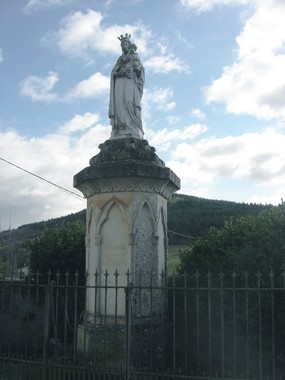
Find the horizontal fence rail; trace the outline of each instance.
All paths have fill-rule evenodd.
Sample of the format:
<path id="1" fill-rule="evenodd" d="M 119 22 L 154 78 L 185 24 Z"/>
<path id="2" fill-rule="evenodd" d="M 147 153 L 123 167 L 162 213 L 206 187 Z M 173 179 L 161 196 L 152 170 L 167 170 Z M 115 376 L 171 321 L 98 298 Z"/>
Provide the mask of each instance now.
<path id="1" fill-rule="evenodd" d="M 92 275 L 49 273 L 45 275 L 33 274 L 0 283 L 0 379 L 105 379 L 261 379 L 285 379 L 285 272 L 277 274 L 272 272 L 251 274 L 201 273 L 162 275 L 133 273 L 122 274 L 105 272 Z"/>

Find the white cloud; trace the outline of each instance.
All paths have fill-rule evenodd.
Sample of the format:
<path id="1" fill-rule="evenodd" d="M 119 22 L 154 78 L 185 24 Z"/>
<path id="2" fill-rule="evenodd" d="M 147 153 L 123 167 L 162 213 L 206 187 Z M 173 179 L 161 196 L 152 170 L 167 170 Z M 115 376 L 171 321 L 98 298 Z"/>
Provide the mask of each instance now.
<path id="1" fill-rule="evenodd" d="M 168 164 L 173 169 L 177 170 L 176 174 L 182 177 L 186 183 L 188 182 L 204 188 L 212 186 L 217 181 L 229 179 L 241 183 L 244 181 L 249 181 L 254 185 L 258 186 L 261 195 L 264 189 L 279 189 L 285 187 L 285 153 L 284 148 L 285 140 L 285 136 L 275 131 L 274 129 L 269 128 L 261 133 L 247 133 L 236 137 L 230 136 L 222 138 L 206 138 L 192 144 L 185 142 L 178 144 L 172 152 L 171 159 Z M 280 195 L 275 199 L 275 203 L 280 200 Z"/>
<path id="2" fill-rule="evenodd" d="M 73 13 L 64 19 L 60 30 L 55 33 L 51 34 L 45 38 L 46 42 L 50 40 L 58 45 L 62 52 L 71 56 L 82 59 L 88 64 L 94 63 L 94 52 L 113 53 L 119 54 L 121 50 L 117 37 L 126 32 L 132 34 L 132 40 L 137 44 L 139 53 L 146 53 L 148 50 L 148 42 L 151 36 L 151 32 L 141 23 L 120 25 L 102 26 L 103 16 L 100 12 L 89 10 L 85 13 L 78 11 Z"/>
<path id="3" fill-rule="evenodd" d="M 104 94 L 108 92 L 110 87 L 110 81 L 109 77 L 103 75 L 99 72 L 97 72 L 91 76 L 87 79 L 82 81 L 75 86 L 69 93 L 66 97 L 67 99 L 78 98 L 84 98 L 95 97 L 93 96 Z"/>
<path id="4" fill-rule="evenodd" d="M 240 114 L 251 115 L 263 119 L 279 118 L 285 121 L 285 110 L 284 106 L 285 98 L 285 56 L 284 52 L 285 44 L 285 25 L 284 21 L 285 13 L 285 2 L 277 0 L 263 0 L 256 2 L 255 12 L 247 21 L 242 31 L 236 40 L 238 45 L 237 58 L 236 62 L 229 66 L 224 67 L 221 77 L 215 80 L 205 91 L 206 98 L 208 102 L 224 102 L 226 106 L 227 111 L 236 114 Z"/>
<path id="5" fill-rule="evenodd" d="M 30 98 L 34 101 L 49 103 L 56 101 L 69 101 L 80 98 L 83 99 L 98 96 L 105 94 L 109 91 L 110 83 L 110 79 L 99 72 L 96 72 L 87 79 L 80 82 L 65 94 L 60 95 L 52 91 L 59 79 L 58 73 L 50 71 L 46 77 L 30 76 L 24 79 L 24 80 L 20 85 L 20 92 L 21 94 Z"/>
<path id="6" fill-rule="evenodd" d="M 184 7 L 195 10 L 199 12 L 209 11 L 213 9 L 214 7 L 224 5 L 246 5 L 251 3 L 255 1 L 256 0 L 180 0 L 180 4 Z"/>
<path id="7" fill-rule="evenodd" d="M 132 41 L 138 46 L 138 54 L 147 58 L 143 63 L 146 68 L 155 72 L 168 73 L 172 71 L 176 71 L 186 73 L 190 73 L 190 66 L 179 58 L 168 52 L 168 48 L 163 38 L 159 40 L 152 38 L 152 32 L 140 22 L 132 24 L 104 26 L 104 17 L 102 13 L 88 9 L 85 13 L 78 11 L 71 14 L 62 21 L 62 26 L 57 32 L 47 35 L 43 40 L 45 43 L 56 44 L 63 53 L 67 54 L 73 58 L 78 58 L 84 60 L 87 65 L 94 64 L 96 58 L 96 54 L 112 53 L 117 55 L 121 54 L 121 48 L 117 37 L 126 32 L 132 34 Z M 159 55 L 154 55 L 154 51 L 159 51 Z"/>
<path id="8" fill-rule="evenodd" d="M 151 145 L 156 147 L 158 152 L 167 149 L 171 158 L 165 163 L 181 178 L 182 184 L 181 192 L 204 197 L 209 197 L 218 182 L 233 181 L 241 186 L 244 181 L 251 181 L 252 187 L 258 188 L 258 194 L 249 194 L 247 200 L 244 196 L 243 201 L 262 200 L 266 202 L 278 203 L 285 188 L 285 136 L 270 128 L 260 133 L 247 133 L 236 137 L 230 136 L 222 138 L 199 138 L 208 128 L 202 124 L 193 124 L 180 129 L 162 129 L 156 133 L 149 131 L 149 140 Z M 14 131 L 0 132 L 0 149 L 2 157 L 63 187 L 75 191 L 72 187 L 72 176 L 87 166 L 90 158 L 98 153 L 98 145 L 110 137 L 111 127 L 100 124 L 98 114 L 87 113 L 80 115 L 76 115 L 70 120 L 64 123 L 53 133 L 45 136 L 29 138 L 25 137 Z M 13 210 L 12 219 L 13 228 L 24 223 L 48 219 L 78 211 L 85 208 L 86 203 L 74 198 L 46 183 L 0 161 L 2 184 L 0 190 L 0 197 L 6 201 L 1 206 L 1 225 L 4 230 L 8 225 L 10 211 Z M 232 193 L 232 200 L 238 195 Z M 224 195 L 219 193 L 222 199 Z"/>
<path id="9" fill-rule="evenodd" d="M 170 116 L 166 116 L 165 119 L 169 125 L 173 125 L 178 123 L 181 119 L 181 117 L 177 115 L 173 116 L 175 115 L 168 115 Z"/>
<path id="10" fill-rule="evenodd" d="M 3 55 L 2 48 L 0 48 L 0 62 L 1 64 L 4 60 Z"/>
<path id="11" fill-rule="evenodd" d="M 148 118 L 150 114 L 150 110 L 154 108 L 165 111 L 166 112 L 173 110 L 176 106 L 176 102 L 172 100 L 173 96 L 173 91 L 169 88 L 155 87 L 155 88 L 151 90 L 147 89 L 144 90 L 144 93 L 142 102 L 143 114 L 145 118 Z"/>
<path id="12" fill-rule="evenodd" d="M 28 138 L 21 135 L 15 131 L 0 132 L 0 145 L 1 157 L 71 191 L 77 192 L 73 187 L 73 176 L 89 164 L 89 159 L 98 153 L 98 145 L 110 137 L 111 127 L 98 123 L 99 118 L 97 114 L 87 113 L 83 115 L 77 115 L 71 120 L 66 122 L 53 133 L 45 136 Z M 12 209 L 12 227 L 14 228 L 19 225 L 30 222 L 44 220 L 78 211 L 86 207 L 85 201 L 73 197 L 47 183 L 1 161 L 0 162 L 2 183 L 0 190 L 0 197 L 6 201 L 1 203 L 1 226 L 4 230 L 8 225 L 10 212 Z M 80 135 L 75 138 L 74 132 L 81 131 Z"/>
<path id="13" fill-rule="evenodd" d="M 169 129 L 165 128 L 156 132 L 148 131 L 150 143 L 154 146 L 158 148 L 158 150 L 164 151 L 169 149 L 172 146 L 180 142 L 183 142 L 194 139 L 201 134 L 207 131 L 207 126 L 202 124 L 195 124 L 182 128 L 178 129 Z"/>
<path id="14" fill-rule="evenodd" d="M 192 109 L 191 112 L 192 116 L 193 116 L 198 119 L 205 119 L 206 116 L 200 109 L 196 108 L 194 109 Z"/>
<path id="15" fill-rule="evenodd" d="M 154 56 L 150 58 L 144 62 L 144 66 L 154 72 L 167 73 L 174 71 L 183 72 L 188 74 L 191 72 L 190 67 L 189 65 L 188 65 L 177 57 L 175 57 L 172 55 L 162 55 L 160 56 Z"/>
<path id="16" fill-rule="evenodd" d="M 59 7 L 70 3 L 74 0 L 29 0 L 27 4 L 25 5 L 24 10 L 25 12 L 29 13 L 33 11 L 44 9 L 46 9 L 54 7 Z"/>
<path id="17" fill-rule="evenodd" d="M 57 72 L 50 71 L 47 77 L 30 76 L 24 79 L 20 86 L 20 90 L 21 94 L 30 97 L 33 101 L 48 102 L 56 101 L 58 97 L 57 94 L 52 92 L 54 87 L 59 80 Z"/>
<path id="18" fill-rule="evenodd" d="M 88 112 L 83 115 L 76 115 L 69 121 L 63 124 L 59 129 L 59 133 L 69 134 L 80 131 L 84 131 L 94 126 L 98 123 L 100 118 L 99 114 L 95 114 Z"/>

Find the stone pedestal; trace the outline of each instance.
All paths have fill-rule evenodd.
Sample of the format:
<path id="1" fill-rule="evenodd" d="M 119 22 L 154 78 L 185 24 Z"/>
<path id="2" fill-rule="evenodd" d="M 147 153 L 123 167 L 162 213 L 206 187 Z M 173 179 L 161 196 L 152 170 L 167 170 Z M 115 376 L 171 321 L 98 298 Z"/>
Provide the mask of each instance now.
<path id="1" fill-rule="evenodd" d="M 166 356 L 166 342 L 168 329 L 165 320 L 166 295 L 164 286 L 167 276 L 167 252 L 168 248 L 167 229 L 167 200 L 180 186 L 180 180 L 155 153 L 155 149 L 149 146 L 148 141 L 138 138 L 112 138 L 99 146 L 101 152 L 89 160 L 91 165 L 74 176 L 74 186 L 82 192 L 87 199 L 86 263 L 87 279 L 86 309 L 84 323 L 78 327 L 78 354 L 90 358 L 98 366 L 107 364 L 116 368 L 125 366 L 127 372 L 131 368 L 144 368 L 149 363 L 156 367 L 162 367 Z"/>
<path id="2" fill-rule="evenodd" d="M 82 192 L 87 199 L 86 265 L 86 269 L 89 274 L 88 283 L 89 288 L 86 303 L 86 321 L 93 323 L 99 323 L 105 319 L 118 321 L 124 323 L 125 309 L 125 298 L 124 287 L 130 282 L 135 286 L 163 286 L 161 274 L 166 274 L 167 252 L 168 243 L 167 238 L 167 199 L 180 188 L 180 180 L 164 163 L 155 153 L 155 149 L 144 139 L 132 138 L 111 139 L 100 145 L 100 153 L 91 158 L 89 166 L 74 176 L 74 186 Z M 164 303 L 162 295 L 157 294 L 155 303 L 150 298 L 149 291 L 140 291 L 140 302 L 133 311 L 137 317 L 146 317 L 151 315 L 163 313 Z"/>

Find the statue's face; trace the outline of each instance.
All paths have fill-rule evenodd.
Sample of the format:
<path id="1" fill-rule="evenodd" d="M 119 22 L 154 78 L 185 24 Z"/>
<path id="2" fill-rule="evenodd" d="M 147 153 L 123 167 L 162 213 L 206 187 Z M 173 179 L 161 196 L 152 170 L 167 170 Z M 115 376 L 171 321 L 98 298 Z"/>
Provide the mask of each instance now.
<path id="1" fill-rule="evenodd" d="M 129 45 L 130 45 L 128 41 L 122 41 L 122 42 L 121 46 L 123 51 L 128 51 L 129 49 Z"/>

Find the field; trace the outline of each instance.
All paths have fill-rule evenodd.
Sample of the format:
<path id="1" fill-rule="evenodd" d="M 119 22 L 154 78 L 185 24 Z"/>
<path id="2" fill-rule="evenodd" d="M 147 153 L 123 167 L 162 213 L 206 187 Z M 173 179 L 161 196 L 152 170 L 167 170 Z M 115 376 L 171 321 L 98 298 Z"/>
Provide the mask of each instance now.
<path id="1" fill-rule="evenodd" d="M 175 272 L 180 262 L 179 255 L 179 249 L 183 250 L 185 249 L 189 249 L 189 245 L 169 245 L 168 256 L 168 272 L 169 276 L 174 270 Z"/>

